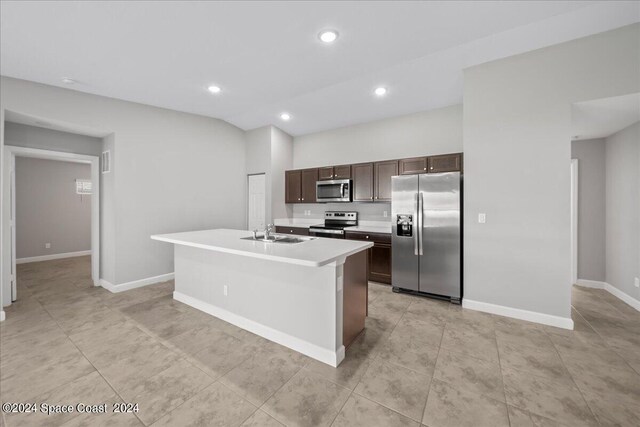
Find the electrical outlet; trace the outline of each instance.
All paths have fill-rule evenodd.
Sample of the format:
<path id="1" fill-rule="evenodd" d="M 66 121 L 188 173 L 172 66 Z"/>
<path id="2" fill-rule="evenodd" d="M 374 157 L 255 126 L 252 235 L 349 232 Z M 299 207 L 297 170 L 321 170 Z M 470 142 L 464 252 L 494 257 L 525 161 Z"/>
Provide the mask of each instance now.
<path id="1" fill-rule="evenodd" d="M 228 296 L 228 285 L 224 285 L 223 288 L 223 290 L 224 296 Z"/>
<path id="2" fill-rule="evenodd" d="M 45 243 L 45 247 L 46 249 L 50 249 L 51 247 L 51 243 Z"/>
<path id="3" fill-rule="evenodd" d="M 485 222 L 486 224 L 486 214 L 484 213 L 479 213 L 478 216 L 478 223 L 484 224 Z"/>
<path id="4" fill-rule="evenodd" d="M 384 218 L 388 217 L 388 211 L 384 210 L 386 211 L 383 211 L 383 217 L 386 217 Z"/>
<path id="5" fill-rule="evenodd" d="M 634 285 L 636 288 L 640 288 L 640 278 L 636 277 L 635 277 L 634 281 Z"/>

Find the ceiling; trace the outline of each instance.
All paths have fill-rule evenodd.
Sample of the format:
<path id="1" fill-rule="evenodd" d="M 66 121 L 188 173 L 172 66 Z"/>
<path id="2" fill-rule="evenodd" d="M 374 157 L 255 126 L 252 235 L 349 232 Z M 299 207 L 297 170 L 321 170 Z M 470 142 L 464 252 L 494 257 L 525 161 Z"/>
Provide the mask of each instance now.
<path id="1" fill-rule="evenodd" d="M 640 21 L 640 2 L 553 1 L 339 2 L 57 2 L 1 1 L 0 6 L 0 71 L 3 75 L 171 109 L 220 118 L 248 130 L 273 123 L 294 136 L 454 104 L 462 102 L 462 70 L 467 67 Z M 336 42 L 328 46 L 317 40 L 319 30 L 334 28 L 341 34 Z M 380 99 L 372 95 L 374 87 L 387 86 L 388 94 Z M 205 89 L 214 83 L 222 88 L 221 94 L 213 95 Z M 284 123 L 278 116 L 286 110 L 292 119 Z M 70 86 L 61 82 L 64 76 L 78 81 Z"/>
<path id="2" fill-rule="evenodd" d="M 573 104 L 572 109 L 572 128 L 573 140 L 585 140 L 599 138 L 605 138 L 627 127 L 636 122 L 640 121 L 640 93 L 636 93 L 622 96 L 600 99 Z"/>

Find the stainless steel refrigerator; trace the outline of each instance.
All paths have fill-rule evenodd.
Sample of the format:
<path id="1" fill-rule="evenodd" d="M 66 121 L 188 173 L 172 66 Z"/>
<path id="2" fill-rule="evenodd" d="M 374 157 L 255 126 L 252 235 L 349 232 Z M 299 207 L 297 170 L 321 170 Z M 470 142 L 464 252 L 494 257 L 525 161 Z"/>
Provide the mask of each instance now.
<path id="1" fill-rule="evenodd" d="M 394 291 L 407 291 L 448 298 L 453 302 L 460 303 L 462 296 L 462 232 L 461 225 L 462 182 L 460 172 L 448 172 L 402 176 L 393 176 L 392 181 L 392 217 L 394 226 L 392 232 L 392 285 Z"/>

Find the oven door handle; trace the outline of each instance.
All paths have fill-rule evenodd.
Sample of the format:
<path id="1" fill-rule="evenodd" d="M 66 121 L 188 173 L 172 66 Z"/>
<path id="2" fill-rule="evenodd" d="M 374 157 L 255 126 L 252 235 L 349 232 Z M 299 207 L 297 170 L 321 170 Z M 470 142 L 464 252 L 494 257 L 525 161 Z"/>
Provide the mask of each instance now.
<path id="1" fill-rule="evenodd" d="M 340 235 L 344 234 L 344 231 L 342 230 L 330 230 L 324 229 L 310 228 L 309 231 L 311 233 L 318 233 L 333 234 Z"/>

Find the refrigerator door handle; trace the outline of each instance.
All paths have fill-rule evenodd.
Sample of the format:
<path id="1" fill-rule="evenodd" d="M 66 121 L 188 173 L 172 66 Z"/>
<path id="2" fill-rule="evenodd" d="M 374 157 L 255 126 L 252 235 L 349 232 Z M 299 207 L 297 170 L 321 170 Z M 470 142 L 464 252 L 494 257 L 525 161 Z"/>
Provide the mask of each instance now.
<path id="1" fill-rule="evenodd" d="M 418 221 L 419 215 L 419 193 L 415 193 L 415 199 L 416 225 L 414 233 L 414 255 L 418 256 L 419 254 L 419 219 Z"/>
<path id="2" fill-rule="evenodd" d="M 419 236 L 418 241 L 418 252 L 419 256 L 423 256 L 423 195 L 421 191 L 418 195 L 418 232 Z"/>

